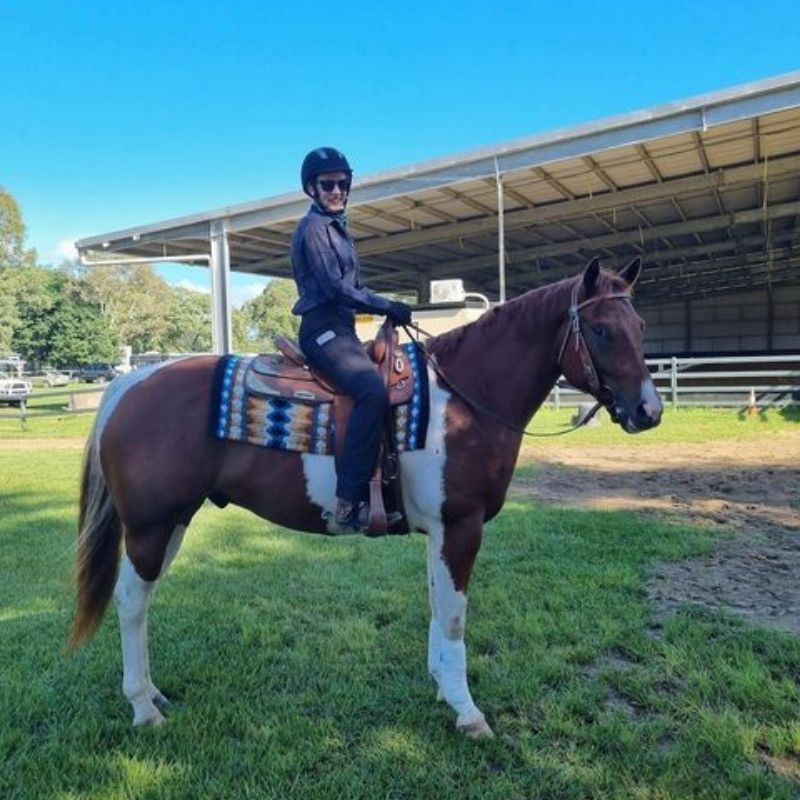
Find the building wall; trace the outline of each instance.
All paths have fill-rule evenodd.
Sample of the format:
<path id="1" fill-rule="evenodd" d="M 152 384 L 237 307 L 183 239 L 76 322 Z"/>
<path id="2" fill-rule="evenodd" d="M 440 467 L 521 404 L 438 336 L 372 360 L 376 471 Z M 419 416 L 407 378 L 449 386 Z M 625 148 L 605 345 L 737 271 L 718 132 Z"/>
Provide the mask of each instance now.
<path id="1" fill-rule="evenodd" d="M 647 324 L 644 347 L 648 355 L 684 353 L 734 353 L 786 351 L 800 352 L 800 286 L 775 286 L 772 293 L 772 320 L 770 333 L 769 299 L 766 289 L 716 297 L 674 302 L 656 306 L 649 305 L 639 309 Z"/>

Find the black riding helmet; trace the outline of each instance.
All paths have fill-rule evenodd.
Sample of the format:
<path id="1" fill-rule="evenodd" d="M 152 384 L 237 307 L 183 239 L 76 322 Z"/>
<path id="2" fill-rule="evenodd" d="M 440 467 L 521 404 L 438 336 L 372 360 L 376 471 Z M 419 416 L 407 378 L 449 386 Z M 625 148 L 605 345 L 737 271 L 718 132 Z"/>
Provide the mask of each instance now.
<path id="1" fill-rule="evenodd" d="M 352 176 L 352 170 L 346 158 L 342 152 L 332 147 L 321 147 L 312 151 L 304 158 L 301 169 L 301 181 L 303 192 L 313 197 L 308 191 L 308 183 L 313 184 L 320 174 L 334 172 L 343 172 L 347 174 L 349 180 Z"/>

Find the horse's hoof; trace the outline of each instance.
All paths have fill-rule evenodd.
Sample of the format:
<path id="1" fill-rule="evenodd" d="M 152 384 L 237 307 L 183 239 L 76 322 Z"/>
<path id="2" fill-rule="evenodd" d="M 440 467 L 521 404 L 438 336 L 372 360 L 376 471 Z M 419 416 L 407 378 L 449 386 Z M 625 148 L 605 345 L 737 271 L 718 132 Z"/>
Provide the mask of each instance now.
<path id="1" fill-rule="evenodd" d="M 164 724 L 166 720 L 162 714 L 154 706 L 153 713 L 141 718 L 135 718 L 133 723 L 134 727 L 158 727 Z"/>
<path id="2" fill-rule="evenodd" d="M 166 697 L 162 693 L 156 689 L 154 693 L 151 698 L 152 702 L 159 708 L 163 708 L 171 705 L 171 701 Z"/>
<path id="3" fill-rule="evenodd" d="M 457 731 L 465 735 L 467 738 L 476 740 L 481 739 L 489 739 L 494 738 L 494 734 L 491 728 L 486 721 L 483 715 L 479 711 L 479 716 L 465 722 L 457 721 L 456 726 Z"/>

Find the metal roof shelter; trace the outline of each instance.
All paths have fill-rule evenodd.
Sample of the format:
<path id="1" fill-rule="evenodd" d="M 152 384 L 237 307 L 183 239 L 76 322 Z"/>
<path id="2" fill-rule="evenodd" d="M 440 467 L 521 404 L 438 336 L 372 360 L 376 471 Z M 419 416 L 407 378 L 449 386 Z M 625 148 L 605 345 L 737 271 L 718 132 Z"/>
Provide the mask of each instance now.
<path id="1" fill-rule="evenodd" d="M 467 288 L 503 299 L 574 273 L 594 254 L 606 255 L 608 265 L 621 264 L 634 255 L 644 255 L 648 267 L 637 287 L 638 304 L 800 283 L 800 244 L 797 222 L 800 211 L 800 71 L 645 110 L 357 178 L 347 212 L 369 286 L 380 291 L 415 292 L 423 302 L 431 279 L 462 278 Z M 212 271 L 215 351 L 228 352 L 231 343 L 228 296 L 229 270 L 276 276 L 290 276 L 289 248 L 292 229 L 307 209 L 308 199 L 299 192 L 83 239 L 76 246 L 87 261 L 132 258 L 208 263 Z"/>

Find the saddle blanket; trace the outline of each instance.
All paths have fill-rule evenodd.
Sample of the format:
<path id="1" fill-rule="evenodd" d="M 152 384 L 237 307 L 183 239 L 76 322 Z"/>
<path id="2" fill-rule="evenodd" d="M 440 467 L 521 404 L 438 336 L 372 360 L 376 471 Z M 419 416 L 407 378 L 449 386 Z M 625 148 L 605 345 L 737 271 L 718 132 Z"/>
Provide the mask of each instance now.
<path id="1" fill-rule="evenodd" d="M 295 397 L 259 396 L 246 392 L 244 378 L 253 358 L 227 354 L 221 358 L 216 368 L 212 391 L 210 430 L 212 435 L 217 438 L 243 442 L 269 448 L 326 455 L 334 455 L 336 437 L 333 403 L 317 403 Z M 426 365 L 420 346 L 415 343 L 407 343 L 401 346 L 407 355 L 412 371 L 414 387 L 409 403 L 391 406 L 393 432 L 399 452 L 424 449 L 428 422 L 428 379 Z"/>

